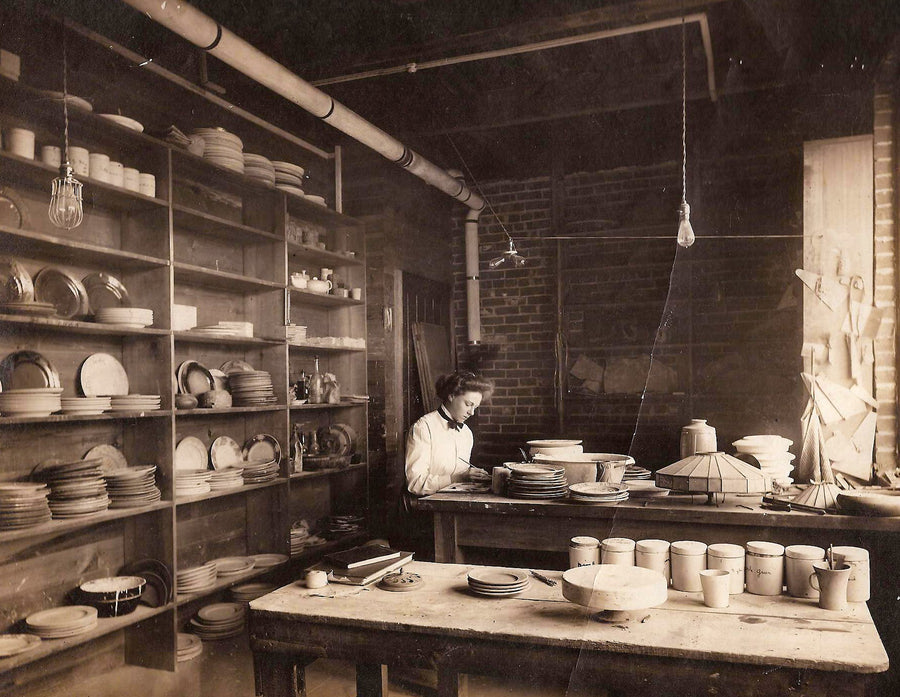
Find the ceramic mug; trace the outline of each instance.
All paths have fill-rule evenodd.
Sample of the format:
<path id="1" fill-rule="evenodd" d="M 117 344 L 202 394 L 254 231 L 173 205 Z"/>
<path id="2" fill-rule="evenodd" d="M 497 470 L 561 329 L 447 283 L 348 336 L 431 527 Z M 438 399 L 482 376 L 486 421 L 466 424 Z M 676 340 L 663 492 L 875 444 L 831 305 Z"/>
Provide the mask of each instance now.
<path id="1" fill-rule="evenodd" d="M 362 289 L 358 287 L 351 289 L 351 298 L 355 300 L 362 300 Z"/>
<path id="2" fill-rule="evenodd" d="M 729 601 L 731 578 L 730 572 L 724 569 L 707 569 L 699 572 L 704 604 L 708 607 L 715 608 L 721 608 L 728 607 Z"/>
<path id="3" fill-rule="evenodd" d="M 325 280 L 321 280 L 314 278 L 309 280 L 307 286 L 311 292 L 324 294 L 328 292 L 332 289 L 332 285 L 331 281 Z"/>
<path id="4" fill-rule="evenodd" d="M 832 569 L 827 561 L 818 561 L 813 563 L 813 572 L 809 577 L 809 582 L 812 587 L 819 591 L 819 608 L 838 611 L 845 609 L 847 602 L 847 589 L 850 576 L 850 567 L 847 563 L 837 565 Z"/>
<path id="5" fill-rule="evenodd" d="M 345 298 L 349 298 L 349 290 L 345 288 L 338 288 L 334 290 L 334 294 L 339 297 Z"/>

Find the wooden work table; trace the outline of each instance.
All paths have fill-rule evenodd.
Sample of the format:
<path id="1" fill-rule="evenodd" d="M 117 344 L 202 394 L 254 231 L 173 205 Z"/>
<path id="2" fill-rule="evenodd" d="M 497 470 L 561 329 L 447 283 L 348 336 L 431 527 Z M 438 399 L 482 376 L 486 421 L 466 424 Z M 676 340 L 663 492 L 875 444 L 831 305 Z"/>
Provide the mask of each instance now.
<path id="1" fill-rule="evenodd" d="M 386 666 L 411 666 L 437 669 L 439 696 L 458 695 L 462 674 L 514 675 L 518 678 L 551 677 L 567 681 L 574 694 L 602 686 L 630 694 L 816 695 L 867 695 L 875 675 L 888 669 L 888 659 L 865 603 L 852 603 L 842 612 L 821 611 L 813 601 L 748 595 L 732 596 L 730 608 L 706 609 L 701 594 L 669 591 L 667 603 L 624 625 L 597 622 L 594 611 L 565 601 L 559 583 L 553 588 L 534 579 L 522 594 L 505 598 L 481 597 L 469 592 L 466 577 L 471 566 L 414 562 L 404 568 L 421 575 L 425 585 L 408 593 L 335 585 L 311 591 L 297 582 L 251 602 L 250 631 L 259 694 L 268 697 L 304 695 L 303 668 L 318 657 L 342 658 L 357 663 L 357 694 L 367 697 L 385 695 Z M 561 580 L 561 571 L 544 571 L 551 578 Z"/>

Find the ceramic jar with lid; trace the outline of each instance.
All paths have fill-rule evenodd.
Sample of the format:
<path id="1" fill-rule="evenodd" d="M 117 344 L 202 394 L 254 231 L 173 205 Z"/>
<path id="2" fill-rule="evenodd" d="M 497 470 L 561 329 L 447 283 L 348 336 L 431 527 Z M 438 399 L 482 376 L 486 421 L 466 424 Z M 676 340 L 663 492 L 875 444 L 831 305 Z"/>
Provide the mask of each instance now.
<path id="1" fill-rule="evenodd" d="M 822 547 L 807 545 L 790 545 L 785 548 L 785 576 L 788 594 L 794 597 L 803 598 L 819 598 L 819 591 L 810 584 L 810 576 L 814 573 L 813 562 L 825 560 L 825 551 Z"/>
<path id="2" fill-rule="evenodd" d="M 596 538 L 589 536 L 578 536 L 571 538 L 569 545 L 569 568 L 599 564 L 599 549 L 600 541 Z"/>
<path id="3" fill-rule="evenodd" d="M 608 564 L 630 566 L 635 566 L 635 544 L 634 540 L 627 538 L 607 538 L 601 541 L 600 550 L 600 560 L 602 564 Z"/>
<path id="4" fill-rule="evenodd" d="M 646 539 L 635 542 L 635 565 L 639 567 L 646 568 L 657 571 L 665 577 L 668 583 L 670 580 L 670 542 L 660 539 Z"/>
<path id="5" fill-rule="evenodd" d="M 675 590 L 690 592 L 701 592 L 702 588 L 699 572 L 706 569 L 707 547 L 705 543 L 697 541 L 677 541 L 670 544 L 670 556 L 672 580 L 672 585 Z"/>
<path id="6" fill-rule="evenodd" d="M 834 546 L 832 550 L 835 564 L 839 565 L 843 563 L 850 566 L 850 577 L 847 590 L 847 600 L 851 602 L 864 602 L 870 599 L 870 561 L 868 551 L 864 548 L 849 546 Z"/>
<path id="7" fill-rule="evenodd" d="M 784 581 L 784 547 L 776 543 L 764 541 L 751 541 L 746 543 L 745 567 L 746 571 L 746 588 L 749 593 L 760 595 L 781 595 Z"/>
<path id="8" fill-rule="evenodd" d="M 683 427 L 681 431 L 680 446 L 680 453 L 682 459 L 698 453 L 717 452 L 717 441 L 715 428 L 707 424 L 706 419 L 692 419 L 690 424 Z"/>
<path id="9" fill-rule="evenodd" d="M 739 545 L 724 543 L 710 544 L 707 551 L 707 568 L 715 570 L 725 570 L 729 572 L 730 576 L 729 594 L 733 595 L 743 593 L 745 578 L 745 549 Z"/>

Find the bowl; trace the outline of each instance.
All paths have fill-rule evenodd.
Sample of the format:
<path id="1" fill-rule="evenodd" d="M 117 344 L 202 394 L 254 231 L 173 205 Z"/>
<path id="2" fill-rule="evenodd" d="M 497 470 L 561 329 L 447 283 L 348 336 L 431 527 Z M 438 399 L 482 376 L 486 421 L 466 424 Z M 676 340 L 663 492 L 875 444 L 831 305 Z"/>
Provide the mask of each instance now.
<path id="1" fill-rule="evenodd" d="M 621 483 L 627 466 L 635 463 L 634 459 L 628 455 L 608 453 L 582 453 L 565 454 L 547 454 L 539 453 L 534 456 L 534 461 L 538 463 L 558 465 L 565 469 L 568 484 L 601 481 L 612 483 Z"/>
<path id="2" fill-rule="evenodd" d="M 176 394 L 174 400 L 176 408 L 181 409 L 192 409 L 198 407 L 198 398 L 191 394 Z"/>
<path id="3" fill-rule="evenodd" d="M 543 440 L 531 440 L 527 442 L 529 449 L 529 455 L 533 457 L 538 454 L 565 455 L 583 453 L 583 446 L 581 440 L 556 439 L 547 439 Z"/>
<path id="4" fill-rule="evenodd" d="M 213 389 L 203 393 L 198 396 L 199 405 L 204 408 L 227 408 L 232 406 L 232 395 L 226 390 Z"/>
<path id="5" fill-rule="evenodd" d="M 78 591 L 79 598 L 82 603 L 96 608 L 100 617 L 113 617 L 125 615 L 134 611 L 138 604 L 147 581 L 142 577 L 136 576 L 118 576 L 101 578 L 86 582 L 80 585 Z"/>
<path id="6" fill-rule="evenodd" d="M 838 508 L 843 512 L 872 516 L 900 516 L 900 490 L 854 490 L 839 492 L 836 497 Z"/>

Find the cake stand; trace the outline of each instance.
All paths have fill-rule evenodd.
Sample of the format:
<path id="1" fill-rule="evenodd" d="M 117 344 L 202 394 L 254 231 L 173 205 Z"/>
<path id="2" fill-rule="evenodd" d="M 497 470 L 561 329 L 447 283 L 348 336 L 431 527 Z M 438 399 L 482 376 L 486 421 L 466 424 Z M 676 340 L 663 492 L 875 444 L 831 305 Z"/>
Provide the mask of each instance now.
<path id="1" fill-rule="evenodd" d="M 602 564 L 578 567 L 565 571 L 563 575 L 562 593 L 566 599 L 576 604 L 601 611 L 593 617 L 599 621 L 620 623 L 644 617 L 647 609 L 664 604 L 667 598 L 667 579 L 657 571 L 640 567 Z"/>

